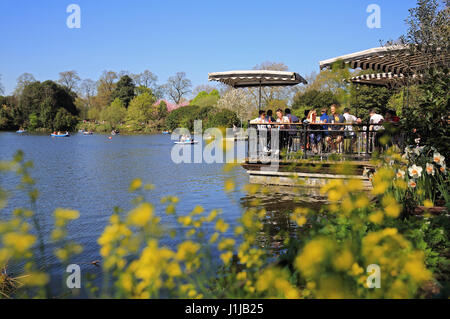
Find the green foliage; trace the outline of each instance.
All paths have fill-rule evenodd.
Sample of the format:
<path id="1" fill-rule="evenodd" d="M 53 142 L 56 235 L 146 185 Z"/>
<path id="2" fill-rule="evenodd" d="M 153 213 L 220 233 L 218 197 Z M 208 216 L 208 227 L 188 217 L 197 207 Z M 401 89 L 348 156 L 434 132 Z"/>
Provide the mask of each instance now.
<path id="1" fill-rule="evenodd" d="M 391 90 L 386 87 L 380 86 L 370 86 L 366 85 L 350 84 L 350 92 L 351 96 L 350 101 L 352 114 L 356 115 L 365 121 L 369 121 L 369 113 L 370 109 L 376 109 L 379 114 L 385 115 L 388 108 L 388 103 L 393 93 Z"/>
<path id="2" fill-rule="evenodd" d="M 1 97 L 0 95 L 0 130 L 10 130 L 16 128 L 14 124 L 14 110 L 12 106 L 7 104 L 7 98 Z"/>
<path id="3" fill-rule="evenodd" d="M 65 109 L 64 108 L 60 108 L 57 113 L 53 121 L 53 126 L 54 130 L 56 130 L 60 131 L 65 130 L 69 131 L 73 129 L 76 125 L 78 121 L 78 118 L 71 114 Z"/>
<path id="4" fill-rule="evenodd" d="M 313 89 L 303 92 L 299 92 L 295 95 L 294 100 L 292 107 L 296 112 L 297 114 L 301 114 L 302 119 L 305 110 L 316 109 L 320 115 L 320 108 L 329 108 L 331 104 L 339 103 L 337 98 L 331 90 L 321 91 Z"/>
<path id="5" fill-rule="evenodd" d="M 209 94 L 205 91 L 203 91 L 199 92 L 195 98 L 190 102 L 190 105 L 193 105 L 201 107 L 214 106 L 218 103 L 217 102 L 220 98 L 220 96 L 218 90 L 214 89 Z"/>
<path id="6" fill-rule="evenodd" d="M 122 101 L 118 98 L 116 98 L 111 104 L 102 111 L 101 118 L 106 121 L 109 122 L 112 128 L 116 128 L 125 118 L 127 114 L 127 110 L 124 105 Z"/>
<path id="7" fill-rule="evenodd" d="M 194 120 L 203 120 L 203 128 L 216 127 L 232 127 L 234 124 L 238 126 L 240 122 L 235 112 L 227 109 L 220 109 L 213 107 L 200 107 L 192 105 L 187 106 L 176 109 L 171 112 L 166 119 L 166 125 L 167 129 L 172 130 L 183 127 L 193 131 L 194 127 Z"/>
<path id="8" fill-rule="evenodd" d="M 168 113 L 167 105 L 165 101 L 161 101 L 159 105 L 158 106 L 158 114 L 157 116 L 159 120 L 164 119 L 168 116 L 169 112 Z"/>
<path id="9" fill-rule="evenodd" d="M 239 126 L 240 125 L 240 121 L 235 113 L 230 110 L 226 109 L 220 109 L 222 110 L 215 109 L 213 113 L 212 113 L 204 124 L 204 128 L 212 128 L 210 127 L 219 128 L 229 128 L 233 127 L 233 125 Z"/>
<path id="10" fill-rule="evenodd" d="M 156 100 L 154 96 L 148 93 L 144 93 L 135 97 L 130 103 L 127 113 L 127 124 L 131 125 L 136 128 L 138 128 L 148 123 L 148 121 L 156 119 L 158 111 L 154 104 Z"/>
<path id="11" fill-rule="evenodd" d="M 129 106 L 130 101 L 134 98 L 135 94 L 135 85 L 132 78 L 127 75 L 123 75 L 117 83 L 115 88 L 111 95 L 110 99 L 113 100 L 117 98 L 119 98 L 123 103 L 126 108 Z"/>
<path id="12" fill-rule="evenodd" d="M 47 81 L 43 82 L 34 82 L 26 85 L 22 92 L 19 103 L 15 112 L 15 117 L 16 125 L 26 127 L 30 126 L 31 130 L 39 127 L 50 130 L 55 128 L 54 122 L 59 112 L 59 123 L 57 126 L 63 125 L 69 130 L 73 129 L 75 125 L 67 126 L 68 123 L 73 123 L 78 113 L 78 111 L 74 103 L 75 97 L 74 93 L 52 81 Z M 31 114 L 37 115 L 38 122 L 29 123 Z M 63 108 L 65 112 L 61 111 Z M 66 115 L 67 112 L 70 116 Z"/>
<path id="13" fill-rule="evenodd" d="M 419 87 L 423 93 L 419 98 L 417 107 L 413 105 L 404 110 L 404 116 L 401 122 L 404 129 L 407 135 L 408 142 L 413 145 L 416 138 L 420 137 L 420 143 L 424 145 L 432 145 L 437 148 L 439 152 L 448 158 L 450 155 L 450 128 L 447 121 L 450 115 L 449 99 L 450 95 L 448 88 L 450 87 L 449 69 L 433 70 L 428 71 L 427 78 L 427 82 Z"/>

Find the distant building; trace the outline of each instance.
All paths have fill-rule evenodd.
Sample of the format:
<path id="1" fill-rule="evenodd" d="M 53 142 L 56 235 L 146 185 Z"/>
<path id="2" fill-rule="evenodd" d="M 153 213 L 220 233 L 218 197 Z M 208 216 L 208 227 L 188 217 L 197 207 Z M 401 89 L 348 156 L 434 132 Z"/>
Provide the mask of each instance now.
<path id="1" fill-rule="evenodd" d="M 182 102 L 179 104 L 172 103 L 166 100 L 162 99 L 159 99 L 155 104 L 157 107 L 163 100 L 166 103 L 168 112 L 170 112 L 178 108 L 183 107 L 189 105 L 189 101 L 186 101 Z"/>

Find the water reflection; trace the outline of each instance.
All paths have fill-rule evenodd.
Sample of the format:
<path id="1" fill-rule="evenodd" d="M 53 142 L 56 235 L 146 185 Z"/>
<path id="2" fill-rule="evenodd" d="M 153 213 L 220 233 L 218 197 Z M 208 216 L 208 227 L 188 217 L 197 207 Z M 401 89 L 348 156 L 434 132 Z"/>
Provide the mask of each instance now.
<path id="1" fill-rule="evenodd" d="M 322 206 L 327 203 L 326 199 L 320 194 L 319 189 L 310 188 L 308 189 L 296 187 L 266 186 L 261 190 L 254 194 L 245 196 L 241 198 L 241 204 L 244 209 L 257 208 L 258 210 L 263 209 L 267 212 L 263 221 L 264 228 L 260 233 L 258 239 L 260 246 L 266 248 L 272 256 L 280 255 L 285 249 L 285 243 L 286 239 L 300 239 L 304 233 L 305 227 L 309 227 L 308 223 L 302 227 L 300 227 L 290 220 L 290 214 L 298 207 L 308 208 L 314 211 L 319 212 Z"/>

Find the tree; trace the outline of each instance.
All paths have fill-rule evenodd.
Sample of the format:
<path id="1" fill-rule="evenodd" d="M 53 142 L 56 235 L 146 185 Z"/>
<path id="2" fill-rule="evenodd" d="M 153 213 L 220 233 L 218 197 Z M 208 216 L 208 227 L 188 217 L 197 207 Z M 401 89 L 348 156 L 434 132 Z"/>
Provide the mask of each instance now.
<path id="1" fill-rule="evenodd" d="M 123 103 L 126 108 L 127 108 L 131 100 L 134 98 L 135 94 L 135 85 L 133 80 L 130 76 L 126 75 L 123 75 L 117 83 L 115 88 L 111 95 L 111 99 L 113 100 L 117 98 L 119 98 Z"/>
<path id="2" fill-rule="evenodd" d="M 88 106 L 90 107 L 92 106 L 91 99 L 92 97 L 96 95 L 97 83 L 94 81 L 90 79 L 85 79 L 81 82 L 80 87 L 80 91 L 83 96 L 87 101 L 88 102 Z"/>
<path id="3" fill-rule="evenodd" d="M 257 111 L 254 104 L 253 105 L 251 99 L 243 90 L 239 89 L 232 89 L 224 94 L 217 102 L 217 107 L 220 109 L 227 109 L 237 114 L 238 118 L 239 118 L 240 122 L 243 122 L 251 119 L 252 114 Z"/>
<path id="4" fill-rule="evenodd" d="M 80 78 L 75 70 L 60 72 L 59 77 L 59 78 L 57 82 L 63 86 L 64 86 L 70 91 L 76 91 L 78 87 L 78 83 L 79 83 L 81 79 Z"/>
<path id="5" fill-rule="evenodd" d="M 97 82 L 97 95 L 92 100 L 92 106 L 97 108 L 97 113 L 110 104 L 113 99 L 111 99 L 111 96 L 114 91 L 116 85 L 116 81 L 118 78 L 118 74 L 113 71 L 103 71 L 102 75 Z"/>
<path id="6" fill-rule="evenodd" d="M 76 125 L 78 121 L 78 119 L 73 115 L 63 108 L 60 108 L 56 114 L 56 115 L 53 121 L 53 126 L 54 130 L 61 131 L 65 131 L 65 130 L 69 131 L 73 129 Z"/>
<path id="7" fill-rule="evenodd" d="M 168 113 L 167 105 L 165 101 L 161 101 L 158 106 L 158 117 L 157 115 L 158 120 L 160 120 L 164 119 L 168 116 L 169 112 Z"/>
<path id="8" fill-rule="evenodd" d="M 30 115 L 33 114 L 37 117 L 38 122 L 34 128 L 41 127 L 47 129 L 53 129 L 55 116 L 62 107 L 75 118 L 78 114 L 78 111 L 74 103 L 75 98 L 74 94 L 72 94 L 65 88 L 52 81 L 49 80 L 44 82 L 34 82 L 29 84 L 24 87 L 15 115 L 15 121 L 18 126 L 25 126 L 29 125 Z M 67 118 L 64 113 L 60 114 L 60 119 Z M 73 123 L 71 120 L 66 123 Z"/>
<path id="9" fill-rule="evenodd" d="M 165 87 L 166 92 L 169 97 L 173 101 L 177 104 L 179 104 L 181 100 L 186 94 L 190 92 L 190 88 L 193 86 L 190 80 L 186 78 L 185 72 L 178 72 L 175 76 L 169 77 L 169 78 Z"/>
<path id="10" fill-rule="evenodd" d="M 201 107 L 208 106 L 215 106 L 220 98 L 220 96 L 218 90 L 214 89 L 208 93 L 206 91 L 202 91 L 198 93 L 196 97 L 189 103 L 192 105 L 196 105 Z"/>
<path id="11" fill-rule="evenodd" d="M 22 94 L 24 88 L 29 84 L 30 84 L 37 81 L 36 80 L 32 74 L 28 73 L 24 73 L 17 78 L 16 83 L 17 83 L 16 86 L 14 93 L 14 95 L 19 96 Z"/>
<path id="12" fill-rule="evenodd" d="M 293 87 L 285 87 L 281 86 L 275 87 L 264 87 L 264 85 L 261 89 L 261 96 L 262 108 L 264 108 L 268 105 L 271 100 L 290 100 L 295 90 Z M 281 62 L 275 62 L 267 61 L 253 67 L 254 70 L 261 70 L 284 71 L 288 71 L 288 66 Z M 259 101 L 259 87 L 257 88 L 249 88 L 245 89 L 245 90 L 253 100 L 252 104 L 258 107 Z"/>
<path id="13" fill-rule="evenodd" d="M 136 86 L 143 86 L 147 88 L 152 89 L 156 87 L 156 83 L 158 79 L 157 76 L 150 71 L 145 69 L 142 73 L 134 75 L 133 78 L 135 82 Z"/>
<path id="14" fill-rule="evenodd" d="M 233 127 L 233 125 L 239 126 L 240 125 L 240 121 L 238 117 L 235 112 L 232 111 L 227 109 L 220 109 L 214 108 L 211 113 L 207 119 L 206 123 L 204 124 L 204 128 L 229 128 Z"/>
<path id="15" fill-rule="evenodd" d="M 376 111 L 384 116 L 389 108 L 389 101 L 394 92 L 388 88 L 383 86 L 371 86 L 365 85 L 351 84 L 350 87 L 351 99 L 350 97 L 351 110 L 356 116 L 361 118 L 366 121 L 370 120 L 369 119 L 369 111 L 374 108 Z"/>
<path id="16" fill-rule="evenodd" d="M 2 75 L 0 73 L 0 96 L 4 94 L 4 88 L 2 84 L 1 79 Z"/>
<path id="17" fill-rule="evenodd" d="M 121 122 L 123 122 L 126 117 L 127 113 L 127 111 L 122 101 L 118 98 L 116 98 L 110 105 L 103 110 L 101 115 L 102 119 L 110 123 L 112 127 L 112 128 L 116 128 Z"/>
<path id="18" fill-rule="evenodd" d="M 448 21 L 450 20 L 450 1 L 426 0 L 418 0 L 416 7 L 409 10 L 409 16 L 406 20 L 408 27 L 407 33 L 401 38 L 408 47 L 411 54 L 418 55 L 418 59 L 426 65 L 425 69 L 420 71 L 423 77 L 423 84 L 418 87 L 422 93 L 419 99 L 417 107 L 410 105 L 402 111 L 403 116 L 401 122 L 409 143 L 414 143 L 415 138 L 420 137 L 422 144 L 434 146 L 447 158 L 450 154 L 450 129 L 447 121 L 450 116 L 449 100 L 450 94 L 448 89 L 449 85 L 450 67 L 447 57 L 450 49 L 450 29 Z"/>
<path id="19" fill-rule="evenodd" d="M 209 94 L 210 93 L 214 90 L 218 90 L 217 89 L 215 86 L 207 84 L 202 84 L 204 85 L 199 85 L 194 88 L 192 92 L 195 96 L 199 94 L 200 92 L 204 91 Z"/>
<path id="20" fill-rule="evenodd" d="M 292 108 L 297 111 L 296 113 L 303 116 L 305 110 L 316 109 L 320 115 L 320 108 L 328 107 L 332 104 L 339 103 L 333 92 L 328 90 L 324 91 L 320 91 L 315 89 L 311 89 L 304 92 L 299 92 L 295 95 L 293 103 Z"/>
<path id="21" fill-rule="evenodd" d="M 153 120 L 157 118 L 157 111 L 158 113 L 157 107 L 153 105 L 156 101 L 155 96 L 145 93 L 135 97 L 130 103 L 127 113 L 127 123 L 137 126 L 141 126 L 142 124 L 146 124 L 149 120 Z"/>

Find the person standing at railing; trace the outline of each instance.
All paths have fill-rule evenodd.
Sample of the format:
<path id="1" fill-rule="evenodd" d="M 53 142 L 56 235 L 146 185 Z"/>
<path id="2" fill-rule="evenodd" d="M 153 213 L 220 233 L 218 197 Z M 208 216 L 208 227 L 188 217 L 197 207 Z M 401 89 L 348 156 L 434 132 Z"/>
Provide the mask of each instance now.
<path id="1" fill-rule="evenodd" d="M 287 125 L 278 125 L 278 129 L 280 130 L 280 149 L 281 149 L 288 146 L 288 138 L 286 129 L 290 127 Z M 282 109 L 278 109 L 276 112 L 276 117 L 277 115 L 276 122 L 279 123 L 287 124 L 291 123 L 289 118 L 287 116 L 283 115 L 283 113 Z"/>
<path id="2" fill-rule="evenodd" d="M 259 140 L 259 144 L 261 148 L 262 145 L 262 151 L 266 153 L 268 150 L 267 146 L 268 142 L 267 136 L 268 134 L 268 130 L 267 125 L 263 125 L 263 124 L 267 124 L 268 122 L 266 119 L 266 113 L 264 110 L 260 110 L 259 113 L 259 117 L 254 119 L 255 120 L 250 121 L 250 124 L 259 124 L 257 125 Z"/>
<path id="3" fill-rule="evenodd" d="M 373 125 L 376 124 L 381 124 L 384 122 L 384 118 L 381 114 L 377 114 L 375 109 L 371 109 L 369 112 L 370 118 L 369 124 L 370 124 L 369 128 L 369 132 L 373 132 L 371 133 L 371 139 L 373 142 L 374 147 L 374 151 L 379 151 L 381 147 L 379 140 L 380 140 L 380 132 L 377 132 L 384 128 L 383 127 L 382 125 Z"/>
<path id="4" fill-rule="evenodd" d="M 320 129 L 320 125 L 316 125 L 320 123 L 320 119 L 317 115 L 317 111 L 314 109 L 309 112 L 306 122 L 305 123 L 305 124 L 309 125 L 309 129 L 311 133 L 309 134 L 311 149 L 316 155 L 318 152 L 318 146 L 320 142 L 321 138 Z"/>
<path id="5" fill-rule="evenodd" d="M 321 112 L 320 121 L 322 123 L 329 123 L 328 109 L 326 108 L 322 108 Z M 329 134 L 328 129 L 328 125 L 322 125 L 321 130 L 322 128 L 322 143 L 327 138 Z"/>
<path id="6" fill-rule="evenodd" d="M 353 126 L 351 125 L 346 125 L 344 130 L 346 131 L 344 137 L 344 151 L 349 153 L 352 152 L 353 145 L 356 138 L 356 136 L 353 130 Z M 344 112 L 343 117 L 345 118 L 345 122 L 347 123 L 351 123 L 352 124 L 357 122 L 357 120 L 356 116 L 350 114 L 350 110 L 347 106 L 345 109 L 344 107 Z"/>
<path id="7" fill-rule="evenodd" d="M 343 141 L 343 135 L 344 126 L 342 125 L 330 125 L 329 129 L 330 133 L 328 137 L 327 136 L 327 141 L 331 148 L 332 153 L 336 153 L 337 152 L 340 145 Z M 330 107 L 331 114 L 329 118 L 331 124 L 340 124 L 345 123 L 345 118 L 341 115 L 337 113 L 337 106 L 338 105 L 334 104 Z"/>

